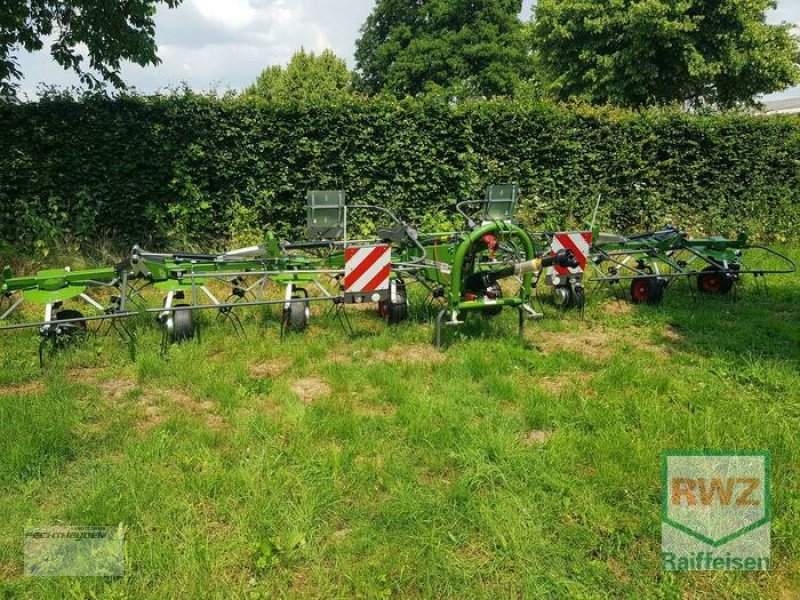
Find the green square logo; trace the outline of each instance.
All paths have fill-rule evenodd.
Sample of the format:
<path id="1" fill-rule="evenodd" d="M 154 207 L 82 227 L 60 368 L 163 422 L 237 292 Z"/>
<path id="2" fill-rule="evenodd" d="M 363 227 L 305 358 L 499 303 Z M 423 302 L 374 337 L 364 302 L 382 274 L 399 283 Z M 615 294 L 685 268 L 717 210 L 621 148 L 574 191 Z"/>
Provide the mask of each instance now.
<path id="1" fill-rule="evenodd" d="M 769 568 L 770 554 L 770 483 L 771 467 L 769 451 L 702 451 L 665 451 L 662 456 L 662 569 L 667 570 L 765 570 Z"/>

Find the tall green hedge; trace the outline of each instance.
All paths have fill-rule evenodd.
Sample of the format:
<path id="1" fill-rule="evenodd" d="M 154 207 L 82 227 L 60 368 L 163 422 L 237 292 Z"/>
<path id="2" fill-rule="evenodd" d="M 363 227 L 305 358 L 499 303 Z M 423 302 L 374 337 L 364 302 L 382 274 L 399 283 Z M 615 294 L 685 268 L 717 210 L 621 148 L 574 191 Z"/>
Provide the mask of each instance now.
<path id="1" fill-rule="evenodd" d="M 646 228 L 672 222 L 695 232 L 731 233 L 744 228 L 778 239 L 795 236 L 800 224 L 800 119 L 795 117 L 699 116 L 664 110 L 640 112 L 493 101 L 452 106 L 435 101 L 359 101 L 323 106 L 276 105 L 253 99 L 212 99 L 189 94 L 150 98 L 55 100 L 0 108 L 0 234 L 5 243 L 21 249 L 67 237 L 80 243 L 108 240 L 120 245 L 137 242 L 154 248 L 202 241 L 223 248 L 233 236 L 258 232 L 266 225 L 288 237 L 302 228 L 306 189 L 343 188 L 355 202 L 388 205 L 422 226 L 431 226 L 460 199 L 475 198 L 491 182 L 516 182 L 522 188 L 525 218 L 533 225 L 549 229 L 588 216 L 600 194 L 602 225 L 611 230 Z"/>

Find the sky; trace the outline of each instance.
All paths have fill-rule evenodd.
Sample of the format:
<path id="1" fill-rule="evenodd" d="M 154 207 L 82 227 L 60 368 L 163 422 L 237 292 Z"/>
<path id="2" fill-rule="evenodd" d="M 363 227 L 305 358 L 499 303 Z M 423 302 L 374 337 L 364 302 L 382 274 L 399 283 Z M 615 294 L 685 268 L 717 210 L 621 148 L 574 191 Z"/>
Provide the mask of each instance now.
<path id="1" fill-rule="evenodd" d="M 143 68 L 129 63 L 123 67 L 123 77 L 128 84 L 136 87 L 140 92 L 149 93 L 186 83 L 195 90 L 242 88 L 252 83 L 266 66 L 286 63 L 294 52 L 301 47 L 313 51 L 332 50 L 352 67 L 355 42 L 359 35 L 359 29 L 374 5 L 375 0 L 186 0 L 176 9 L 160 8 L 156 16 L 156 40 L 162 62 L 159 66 Z M 78 85 L 77 77 L 58 66 L 46 51 L 30 54 L 20 50 L 18 58 L 25 77 L 21 85 L 21 92 L 33 96 L 39 82 L 61 86 Z M 778 7 L 767 16 L 771 22 L 789 21 L 800 24 L 800 0 L 778 0 Z M 772 95 L 767 99 L 800 96 L 800 86 Z M 523 0 L 522 18 L 530 19 L 532 0 Z"/>

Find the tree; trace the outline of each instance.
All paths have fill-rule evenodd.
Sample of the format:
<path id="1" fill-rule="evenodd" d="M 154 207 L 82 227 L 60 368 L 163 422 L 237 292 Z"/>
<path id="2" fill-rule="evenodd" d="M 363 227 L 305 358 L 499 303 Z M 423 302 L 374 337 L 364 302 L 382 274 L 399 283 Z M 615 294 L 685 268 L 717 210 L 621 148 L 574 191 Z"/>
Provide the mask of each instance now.
<path id="1" fill-rule="evenodd" d="M 331 50 L 325 50 L 319 55 L 302 49 L 294 54 L 285 68 L 276 65 L 268 67 L 261 73 L 254 84 L 243 91 L 245 95 L 258 96 L 275 101 L 295 101 L 314 102 L 340 99 L 352 93 L 353 74 L 349 70 L 344 60 L 338 57 Z"/>
<path id="2" fill-rule="evenodd" d="M 74 0 L 67 2 L 55 0 L 29 0 L 0 3 L 0 95 L 14 96 L 18 85 L 15 81 L 22 78 L 15 52 L 21 49 L 31 52 L 43 49 L 46 38 L 52 37 L 50 52 L 54 60 L 64 68 L 72 70 L 78 74 L 83 84 L 96 89 L 108 82 L 118 88 L 126 87 L 119 74 L 122 60 L 128 60 L 141 66 L 159 64 L 154 37 L 154 15 L 159 4 L 165 4 L 171 8 L 178 6 L 182 0 L 122 0 L 118 1 Z M 90 69 L 99 74 L 100 78 L 84 69 L 84 57 L 77 48 L 82 45 L 86 47 Z"/>
<path id="3" fill-rule="evenodd" d="M 786 88 L 800 80 L 798 39 L 791 35 L 789 25 L 770 25 L 765 22 L 765 11 L 776 4 L 770 0 L 540 0 L 534 10 L 533 37 L 536 59 L 550 92 L 560 99 L 578 98 L 594 103 L 608 103 L 627 106 L 688 102 L 696 105 L 708 103 L 724 107 L 753 103 L 756 95 Z"/>
<path id="4" fill-rule="evenodd" d="M 418 94 L 438 89 L 451 91 L 460 96 L 483 96 L 512 95 L 519 82 L 532 76 L 532 67 L 524 27 L 518 16 L 522 5 L 521 0 L 379 0 L 361 30 L 361 36 L 356 45 L 356 61 L 363 89 L 371 93 L 385 91 L 398 96 Z"/>

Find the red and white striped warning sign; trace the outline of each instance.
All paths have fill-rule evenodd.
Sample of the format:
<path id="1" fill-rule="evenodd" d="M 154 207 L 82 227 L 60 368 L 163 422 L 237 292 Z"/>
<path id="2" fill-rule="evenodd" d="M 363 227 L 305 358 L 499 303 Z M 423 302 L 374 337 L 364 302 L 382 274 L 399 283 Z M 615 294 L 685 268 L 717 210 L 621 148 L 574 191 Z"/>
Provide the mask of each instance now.
<path id="1" fill-rule="evenodd" d="M 391 270 L 391 248 L 386 244 L 366 247 L 345 249 L 345 269 L 344 288 L 346 293 L 370 292 L 388 290 Z"/>
<path id="2" fill-rule="evenodd" d="M 558 266 L 554 266 L 555 273 L 560 275 L 577 274 L 584 272 L 591 245 L 592 237 L 592 231 L 585 231 L 581 232 L 559 232 L 554 235 L 551 246 L 551 254 L 555 254 L 558 250 L 565 249 L 571 250 L 577 259 L 579 264 L 578 268 L 567 268 Z"/>

